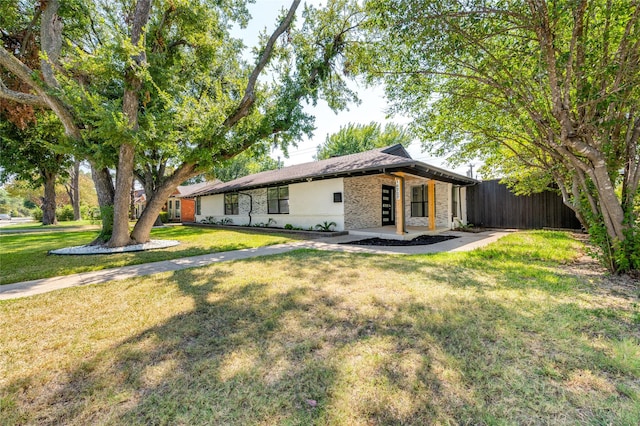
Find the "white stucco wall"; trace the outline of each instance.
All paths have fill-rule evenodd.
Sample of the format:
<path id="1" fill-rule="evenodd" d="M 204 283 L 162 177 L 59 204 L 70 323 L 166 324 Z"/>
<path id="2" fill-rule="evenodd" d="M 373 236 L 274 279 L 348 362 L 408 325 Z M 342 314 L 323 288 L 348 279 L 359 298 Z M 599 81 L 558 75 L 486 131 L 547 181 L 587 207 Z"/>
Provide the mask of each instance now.
<path id="1" fill-rule="evenodd" d="M 344 201 L 344 184 L 342 178 L 338 178 L 307 182 L 289 184 L 289 214 L 269 214 L 267 210 L 267 188 L 245 191 L 241 191 L 239 198 L 239 215 L 224 215 L 224 195 L 220 194 L 202 197 L 201 206 L 201 215 L 196 215 L 196 221 L 199 222 L 208 217 L 214 217 L 217 221 L 227 217 L 236 225 L 249 225 L 250 198 L 246 194 L 250 194 L 253 201 L 253 209 L 251 213 L 251 224 L 267 223 L 271 218 L 273 227 L 283 227 L 288 224 L 305 229 L 327 222 L 336 222 L 335 230 L 344 230 L 344 202 L 333 203 L 333 193 L 342 192 Z"/>
<path id="2" fill-rule="evenodd" d="M 200 222 L 207 217 L 211 216 L 219 219 L 224 216 L 224 194 L 217 194 L 215 195 L 205 196 L 201 197 L 201 214 L 195 217 L 196 222 Z"/>

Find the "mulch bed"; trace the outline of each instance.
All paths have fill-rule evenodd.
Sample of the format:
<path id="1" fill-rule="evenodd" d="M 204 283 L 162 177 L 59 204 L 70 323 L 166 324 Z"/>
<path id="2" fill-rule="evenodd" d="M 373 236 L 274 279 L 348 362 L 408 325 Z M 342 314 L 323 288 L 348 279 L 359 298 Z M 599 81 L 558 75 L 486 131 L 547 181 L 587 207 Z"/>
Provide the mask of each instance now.
<path id="1" fill-rule="evenodd" d="M 340 244 L 373 246 L 410 246 L 429 245 L 457 238 L 456 236 L 444 236 L 438 235 L 434 236 L 426 235 L 419 236 L 411 240 L 400 240 L 376 238 L 372 238 L 349 242 Z"/>

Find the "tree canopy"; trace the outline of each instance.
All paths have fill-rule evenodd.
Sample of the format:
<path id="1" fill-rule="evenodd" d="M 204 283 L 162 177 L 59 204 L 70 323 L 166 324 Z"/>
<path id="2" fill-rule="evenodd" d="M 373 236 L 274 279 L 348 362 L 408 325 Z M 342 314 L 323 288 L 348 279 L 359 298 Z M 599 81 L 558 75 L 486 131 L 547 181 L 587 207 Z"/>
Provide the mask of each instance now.
<path id="1" fill-rule="evenodd" d="M 72 151 L 91 161 L 101 206 L 113 206 L 113 228 L 108 245 L 116 246 L 148 240 L 150 228 L 167 198 L 180 183 L 234 157 L 253 145 L 266 140 L 285 146 L 313 129 L 313 118 L 303 111 L 301 101 L 315 102 L 321 97 L 328 99 L 330 107 L 342 108 L 351 96 L 338 73 L 345 46 L 344 35 L 352 26 L 352 18 L 343 1 L 331 1 L 325 9 L 304 8 L 301 26 L 295 23 L 299 0 L 294 0 L 288 10 L 283 10 L 271 33 L 263 32 L 252 61 L 243 59 L 243 42 L 230 35 L 233 25 L 244 28 L 250 18 L 243 0 L 152 1 L 148 0 L 97 2 L 78 0 L 68 2 L 4 1 L 0 11 L 8 23 L 3 32 L 4 45 L 11 48 L 0 47 L 1 80 L 0 95 L 4 100 L 52 110 L 63 124 L 68 135 L 74 141 Z M 136 166 L 164 167 L 166 174 L 156 176 L 154 193 L 132 232 L 128 228 L 128 204 Z M 116 168 L 116 179 L 114 188 L 107 168 Z M 37 60 L 25 53 L 34 50 Z"/>
<path id="2" fill-rule="evenodd" d="M 42 221 L 44 225 L 56 224 L 56 194 L 55 187 L 58 177 L 66 177 L 72 162 L 70 156 L 59 150 L 60 145 L 65 144 L 61 140 L 65 139 L 63 129 L 56 117 L 50 112 L 34 113 L 33 121 L 24 122 L 24 128 L 7 119 L 5 113 L 0 113 L 0 178 L 0 182 L 5 183 L 14 179 L 18 179 L 27 182 L 33 187 L 44 186 L 44 195 L 41 206 L 43 213 Z"/>
<path id="3" fill-rule="evenodd" d="M 282 167 L 282 162 L 271 158 L 266 152 L 260 151 L 248 150 L 228 161 L 220 164 L 213 169 L 213 177 L 222 181 L 227 182 L 238 178 L 268 170 L 274 170 Z"/>
<path id="4" fill-rule="evenodd" d="M 367 3 L 370 41 L 359 65 L 373 80 L 383 80 L 395 110 L 412 116 L 414 130 L 431 152 L 453 156 L 461 163 L 477 156 L 485 161 L 484 174 L 504 177 L 520 192 L 539 191 L 554 182 L 600 248 L 603 260 L 613 272 L 640 268 L 640 233 L 637 213 L 640 154 L 638 148 L 640 132 L 640 4 L 635 0 L 606 1 L 602 0 L 525 0 L 441 2 L 432 0 L 392 1 L 371 0 Z"/>
<path id="5" fill-rule="evenodd" d="M 355 124 L 351 123 L 340 128 L 338 132 L 327 136 L 324 143 L 318 146 L 315 158 L 318 160 L 326 159 L 331 157 L 357 153 L 377 148 L 383 147 L 400 143 L 406 147 L 413 141 L 413 135 L 401 126 L 392 123 L 386 124 L 383 130 L 379 123 L 372 122 L 368 124 Z"/>

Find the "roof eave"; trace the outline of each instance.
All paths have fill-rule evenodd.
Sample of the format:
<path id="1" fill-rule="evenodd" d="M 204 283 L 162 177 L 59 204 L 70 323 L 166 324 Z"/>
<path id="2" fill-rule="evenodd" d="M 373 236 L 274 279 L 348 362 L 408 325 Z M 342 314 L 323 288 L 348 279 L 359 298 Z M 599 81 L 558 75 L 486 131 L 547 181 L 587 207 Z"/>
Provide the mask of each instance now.
<path id="1" fill-rule="evenodd" d="M 303 182 L 308 181 L 359 176 L 382 173 L 403 172 L 459 185 L 473 185 L 479 182 L 475 179 L 449 172 L 445 170 L 434 167 L 427 164 L 413 160 L 396 164 L 380 165 L 353 170 L 330 173 L 314 174 L 288 179 L 275 180 L 270 182 L 253 185 L 244 185 L 215 188 L 186 196 L 189 198 L 233 192 L 257 189 L 277 185 L 283 185 Z"/>

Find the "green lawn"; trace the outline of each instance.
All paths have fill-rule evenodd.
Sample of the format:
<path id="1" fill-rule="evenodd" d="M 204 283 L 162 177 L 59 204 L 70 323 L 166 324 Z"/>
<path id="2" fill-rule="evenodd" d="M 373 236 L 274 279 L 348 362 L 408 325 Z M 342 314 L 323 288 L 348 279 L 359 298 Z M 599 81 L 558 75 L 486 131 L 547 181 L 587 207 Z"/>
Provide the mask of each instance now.
<path id="1" fill-rule="evenodd" d="M 0 228 L 0 233 L 9 233 L 14 230 L 19 230 L 24 231 L 28 230 L 45 231 L 43 230 L 55 231 L 65 229 L 70 229 L 82 227 L 99 226 L 99 225 L 92 221 L 88 220 L 80 220 L 76 221 L 64 221 L 58 222 L 58 225 L 49 225 L 45 226 L 40 222 L 35 221 L 15 223 Z"/>
<path id="2" fill-rule="evenodd" d="M 182 244 L 172 248 L 142 252 L 102 255 L 65 256 L 47 255 L 48 251 L 59 248 L 87 244 L 97 236 L 98 231 L 61 231 L 46 233 L 12 234 L 0 235 L 0 284 L 36 279 L 122 266 L 197 255 L 208 253 L 250 248 L 287 242 L 292 240 L 281 235 L 266 235 L 254 233 L 179 226 L 153 229 L 151 236 L 155 239 L 170 239 L 179 240 Z"/>
<path id="3" fill-rule="evenodd" d="M 7 424 L 212 424 L 269 425 L 472 424 L 637 425 L 640 421 L 640 289 L 579 267 L 572 262 L 583 250 L 582 245 L 563 233 L 535 232 L 510 235 L 486 248 L 467 253 L 414 256 L 385 256 L 299 250 L 288 254 L 220 264 L 107 284 L 68 289 L 23 299 L 0 302 L 0 418 Z"/>

